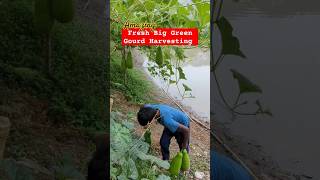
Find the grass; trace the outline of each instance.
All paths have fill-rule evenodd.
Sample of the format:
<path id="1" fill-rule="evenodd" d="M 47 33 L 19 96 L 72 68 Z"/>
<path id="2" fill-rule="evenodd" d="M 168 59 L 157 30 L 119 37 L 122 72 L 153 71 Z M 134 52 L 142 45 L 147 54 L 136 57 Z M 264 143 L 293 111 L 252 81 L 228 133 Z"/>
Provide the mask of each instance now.
<path id="1" fill-rule="evenodd" d="M 151 92 L 153 89 L 152 85 L 145 75 L 141 70 L 136 68 L 127 70 L 127 79 L 126 84 L 124 80 L 125 78 L 125 74 L 121 67 L 121 57 L 120 53 L 114 53 L 111 58 L 110 69 L 111 89 L 121 91 L 126 97 L 129 101 L 140 104 L 146 103 L 151 101 L 152 97 L 151 96 Z"/>

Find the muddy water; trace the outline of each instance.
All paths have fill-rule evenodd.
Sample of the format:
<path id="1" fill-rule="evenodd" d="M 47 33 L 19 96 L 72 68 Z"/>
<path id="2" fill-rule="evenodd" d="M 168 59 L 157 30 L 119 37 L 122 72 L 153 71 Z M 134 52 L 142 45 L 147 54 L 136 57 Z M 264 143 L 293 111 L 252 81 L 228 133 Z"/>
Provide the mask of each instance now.
<path id="1" fill-rule="evenodd" d="M 249 0 L 243 1 L 237 2 L 225 1 L 223 13 L 233 25 L 235 34 L 240 40 L 241 48 L 248 58 L 244 60 L 233 56 L 227 56 L 218 71 L 218 75 L 222 83 L 223 90 L 228 97 L 228 102 L 233 102 L 237 91 L 236 83 L 233 79 L 229 70 L 231 68 L 236 69 L 258 84 L 263 89 L 263 94 L 259 96 L 266 106 L 272 110 L 274 117 L 259 116 L 255 117 L 242 116 L 234 118 L 221 102 L 221 100 L 217 94 L 217 89 L 213 87 L 212 91 L 215 102 L 211 108 L 215 111 L 214 119 L 227 124 L 233 134 L 239 135 L 248 140 L 253 140 L 262 146 L 265 152 L 270 155 L 283 168 L 298 174 L 305 174 L 311 176 L 315 179 L 320 179 L 319 165 L 320 161 L 320 113 L 319 107 L 320 99 L 320 33 L 320 1 L 314 0 L 303 1 L 295 0 L 273 0 L 269 1 L 259 0 L 253 1 Z M 242 111 L 251 111 L 253 107 L 241 108 Z M 219 36 L 215 36 L 215 40 L 219 42 Z M 253 100 L 252 96 L 245 97 Z"/>
<path id="2" fill-rule="evenodd" d="M 156 85 L 166 90 L 170 96 L 174 98 L 183 105 L 190 111 L 192 112 L 200 119 L 207 121 L 209 120 L 210 112 L 210 71 L 209 67 L 210 59 L 210 54 L 209 50 L 193 49 L 187 49 L 185 52 L 186 59 L 185 60 L 186 62 L 181 66 L 184 72 L 187 80 L 183 80 L 178 86 L 172 85 L 167 88 L 166 84 L 160 78 L 151 76 L 147 69 L 148 65 L 148 60 L 146 56 L 144 56 L 144 61 L 143 66 L 146 73 L 152 78 Z M 183 91 L 182 82 L 188 86 L 192 89 L 191 93 L 194 98 L 182 98 L 178 90 L 178 88 Z"/>

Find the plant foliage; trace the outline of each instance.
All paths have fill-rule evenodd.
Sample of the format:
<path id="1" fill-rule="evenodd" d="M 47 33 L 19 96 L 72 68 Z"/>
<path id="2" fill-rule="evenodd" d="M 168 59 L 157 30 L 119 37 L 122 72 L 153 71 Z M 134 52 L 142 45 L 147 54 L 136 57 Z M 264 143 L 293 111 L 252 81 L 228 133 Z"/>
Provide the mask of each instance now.
<path id="1" fill-rule="evenodd" d="M 148 143 L 137 137 L 133 134 L 132 130 L 132 126 L 128 126 L 128 121 L 124 121 L 126 125 L 123 124 L 121 119 L 122 117 L 118 114 L 112 111 L 111 116 L 111 125 L 110 129 L 111 137 L 111 147 L 110 151 L 111 175 L 112 179 L 155 179 L 170 179 L 169 176 L 164 175 L 164 171 L 170 167 L 169 163 L 149 154 L 149 149 L 150 147 Z"/>
<path id="2" fill-rule="evenodd" d="M 210 11 L 210 1 L 204 0 L 193 0 L 187 3 L 176 0 L 164 1 L 148 0 L 140 1 L 129 0 L 119 1 L 114 0 L 110 2 L 112 7 L 111 14 L 111 38 L 114 43 L 111 49 L 115 50 L 120 50 L 122 53 L 122 61 L 127 61 L 128 48 L 121 45 L 121 30 L 126 22 L 131 23 L 138 23 L 136 24 L 149 23 L 156 24 L 157 27 L 166 28 L 199 28 L 199 48 L 209 48 L 209 33 Z M 180 88 L 184 88 L 187 86 L 178 86 L 180 80 L 186 80 L 186 78 L 182 72 L 181 64 L 184 60 L 184 47 L 147 46 L 141 47 L 142 46 L 135 48 L 146 54 L 150 62 L 148 70 L 150 71 L 153 76 L 159 77 L 166 82 L 168 86 L 172 85 L 176 85 L 178 89 Z M 123 66 L 124 73 L 127 73 L 127 67 Z M 183 89 L 184 92 L 190 91 L 192 89 Z M 185 93 L 181 93 L 182 98 L 186 96 Z"/>

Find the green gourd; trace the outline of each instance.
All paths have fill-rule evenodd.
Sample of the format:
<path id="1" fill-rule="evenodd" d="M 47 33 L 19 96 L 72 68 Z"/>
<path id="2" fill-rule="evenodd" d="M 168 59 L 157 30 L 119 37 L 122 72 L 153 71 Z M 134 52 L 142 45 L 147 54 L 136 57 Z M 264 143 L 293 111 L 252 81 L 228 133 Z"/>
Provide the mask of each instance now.
<path id="1" fill-rule="evenodd" d="M 128 69 L 132 69 L 133 67 L 133 60 L 132 55 L 130 50 L 127 55 L 126 64 L 126 66 Z"/>
<path id="2" fill-rule="evenodd" d="M 156 63 L 160 66 L 162 66 L 163 62 L 163 55 L 161 47 L 157 47 L 156 56 Z"/>
<path id="3" fill-rule="evenodd" d="M 183 148 L 182 155 L 183 153 L 182 163 L 181 170 L 184 171 L 188 171 L 190 168 L 190 158 L 188 153 L 185 148 L 184 150 Z"/>
<path id="4" fill-rule="evenodd" d="M 51 0 L 35 0 L 34 9 L 34 17 L 35 27 L 37 30 L 38 31 L 42 33 L 50 33 L 54 23 L 54 18 L 52 17 L 51 10 Z"/>
<path id="5" fill-rule="evenodd" d="M 151 141 L 152 143 L 151 138 L 151 131 L 148 129 L 145 133 L 144 135 L 145 141 L 146 142 L 150 145 L 151 145 Z"/>
<path id="6" fill-rule="evenodd" d="M 66 23 L 72 21 L 74 16 L 75 9 L 73 0 L 52 0 L 52 9 L 53 17 L 58 21 L 62 23 Z"/>
<path id="7" fill-rule="evenodd" d="M 121 61 L 121 67 L 123 71 L 126 71 L 127 67 L 126 66 L 126 60 L 124 57 Z"/>
<path id="8" fill-rule="evenodd" d="M 174 176 L 178 176 L 181 168 L 183 155 L 181 152 L 177 152 L 179 153 L 172 159 L 169 170 L 170 174 Z"/>

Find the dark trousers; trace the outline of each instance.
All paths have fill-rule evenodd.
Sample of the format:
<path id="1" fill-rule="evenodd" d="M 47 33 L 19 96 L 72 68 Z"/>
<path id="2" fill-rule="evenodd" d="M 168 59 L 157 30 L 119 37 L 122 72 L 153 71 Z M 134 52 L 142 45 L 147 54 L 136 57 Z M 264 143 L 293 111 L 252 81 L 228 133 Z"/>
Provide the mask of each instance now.
<path id="1" fill-rule="evenodd" d="M 162 154 L 163 160 L 169 160 L 170 156 L 170 152 L 169 148 L 172 137 L 174 136 L 179 146 L 181 152 L 183 140 L 183 138 L 182 134 L 178 132 L 172 133 L 169 129 L 165 128 L 164 128 L 160 141 L 161 150 Z M 187 149 L 186 149 L 189 154 L 189 140 L 188 142 Z"/>

